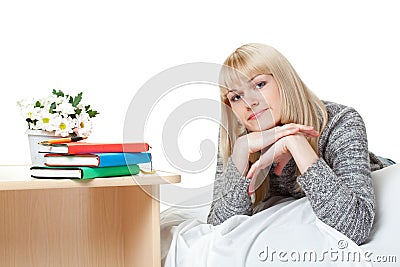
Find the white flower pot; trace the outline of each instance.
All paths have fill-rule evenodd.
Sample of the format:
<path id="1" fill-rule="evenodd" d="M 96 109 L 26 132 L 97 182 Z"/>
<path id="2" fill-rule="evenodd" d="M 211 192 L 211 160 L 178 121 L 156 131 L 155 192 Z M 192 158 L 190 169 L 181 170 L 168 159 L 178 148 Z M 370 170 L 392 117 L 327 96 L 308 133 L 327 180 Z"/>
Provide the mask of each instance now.
<path id="1" fill-rule="evenodd" d="M 54 132 L 49 132 L 41 130 L 32 130 L 28 129 L 26 132 L 29 142 L 30 150 L 32 165 L 44 165 L 44 154 L 46 153 L 39 153 L 39 147 L 40 147 L 38 143 L 45 140 L 61 138 L 60 136 L 56 136 Z"/>

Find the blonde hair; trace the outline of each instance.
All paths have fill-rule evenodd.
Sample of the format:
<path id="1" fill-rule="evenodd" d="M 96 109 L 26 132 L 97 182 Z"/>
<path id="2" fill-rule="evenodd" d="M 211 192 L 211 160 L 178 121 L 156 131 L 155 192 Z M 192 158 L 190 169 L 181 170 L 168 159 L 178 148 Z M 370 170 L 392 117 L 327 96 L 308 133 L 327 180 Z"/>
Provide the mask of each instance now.
<path id="1" fill-rule="evenodd" d="M 273 76 L 277 84 L 281 99 L 281 124 L 294 123 L 313 126 L 315 130 L 321 132 L 325 126 L 327 121 L 327 114 L 326 109 L 323 103 L 315 94 L 310 91 L 300 78 L 290 63 L 282 54 L 272 47 L 264 44 L 250 43 L 237 48 L 225 61 L 219 76 L 221 103 L 220 153 L 225 167 L 228 159 L 232 153 L 233 146 L 237 138 L 246 133 L 246 130 L 236 118 L 231 109 L 229 101 L 226 96 L 228 88 L 242 79 L 240 77 L 253 77 L 259 74 L 269 74 Z M 262 185 L 258 184 L 258 188 L 256 192 L 256 202 L 262 201 L 268 191 L 269 179 L 268 174 L 264 180 Z M 309 143 L 318 155 L 318 138 L 308 138 Z M 300 190 L 299 186 L 295 189 Z"/>

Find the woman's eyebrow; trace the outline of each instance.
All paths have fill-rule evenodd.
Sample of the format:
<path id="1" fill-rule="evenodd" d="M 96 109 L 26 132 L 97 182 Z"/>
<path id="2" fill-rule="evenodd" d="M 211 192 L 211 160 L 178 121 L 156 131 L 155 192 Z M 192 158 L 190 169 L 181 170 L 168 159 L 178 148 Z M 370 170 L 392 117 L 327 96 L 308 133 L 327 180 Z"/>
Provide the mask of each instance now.
<path id="1" fill-rule="evenodd" d="M 253 82 L 253 80 L 259 76 L 264 75 L 262 74 L 258 74 L 256 75 L 247 82 L 249 83 Z"/>

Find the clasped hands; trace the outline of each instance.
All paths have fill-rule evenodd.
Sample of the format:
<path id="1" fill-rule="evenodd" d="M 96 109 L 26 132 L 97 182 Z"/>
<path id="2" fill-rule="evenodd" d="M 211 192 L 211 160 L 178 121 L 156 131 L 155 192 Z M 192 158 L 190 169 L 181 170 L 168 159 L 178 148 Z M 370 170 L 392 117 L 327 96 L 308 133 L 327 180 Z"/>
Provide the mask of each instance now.
<path id="1" fill-rule="evenodd" d="M 277 126 L 270 129 L 259 132 L 252 132 L 238 138 L 235 143 L 231 157 L 233 162 L 242 175 L 246 174 L 246 178 L 252 178 L 257 176 L 260 171 L 275 162 L 276 164 L 274 171 L 276 175 L 281 175 L 283 169 L 293 156 L 291 155 L 299 150 L 303 150 L 301 146 L 309 146 L 305 151 L 310 151 L 311 147 L 305 137 L 316 137 L 320 134 L 311 126 L 307 126 L 299 124 L 290 123 L 282 126 Z M 258 151 L 262 151 L 260 158 L 249 167 L 249 155 Z"/>

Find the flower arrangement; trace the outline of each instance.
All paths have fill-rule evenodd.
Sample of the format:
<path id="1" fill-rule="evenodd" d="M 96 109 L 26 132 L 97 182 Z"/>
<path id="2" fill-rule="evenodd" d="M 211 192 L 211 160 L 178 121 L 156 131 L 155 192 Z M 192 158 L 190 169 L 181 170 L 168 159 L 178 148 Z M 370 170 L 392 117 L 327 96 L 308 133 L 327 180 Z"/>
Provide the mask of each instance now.
<path id="1" fill-rule="evenodd" d="M 92 129 L 92 118 L 99 114 L 96 110 L 91 109 L 90 105 L 84 105 L 82 102 L 82 91 L 75 96 L 71 96 L 61 91 L 53 89 L 49 97 L 41 99 L 29 98 L 31 99 L 23 99 L 17 102 L 17 105 L 20 109 L 21 114 L 28 123 L 28 128 L 35 130 L 42 130 L 55 133 L 55 135 L 64 137 L 69 135 L 82 136 L 89 136 Z"/>

